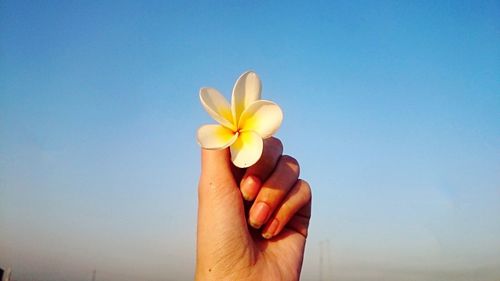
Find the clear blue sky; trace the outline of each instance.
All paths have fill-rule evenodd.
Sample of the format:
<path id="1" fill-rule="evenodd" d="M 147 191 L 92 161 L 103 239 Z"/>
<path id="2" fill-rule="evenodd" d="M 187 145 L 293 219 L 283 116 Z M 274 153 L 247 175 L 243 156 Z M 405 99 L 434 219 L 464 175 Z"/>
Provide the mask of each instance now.
<path id="1" fill-rule="evenodd" d="M 456 280 L 495 281 L 500 278 L 500 63 L 500 3 L 496 1 L 332 1 L 317 2 L 199 1 L 0 1 L 0 266 L 12 265 L 17 280 L 90 280 L 94 267 L 100 280 L 190 280 L 193 272 L 199 151 L 194 135 L 198 125 L 213 122 L 199 104 L 198 91 L 203 85 L 218 88 L 228 97 L 235 79 L 245 70 L 254 69 L 263 80 L 263 96 L 280 104 L 286 115 L 278 135 L 285 143 L 285 152 L 295 156 L 301 163 L 304 178 L 312 183 L 314 194 L 313 218 L 302 280 L 319 280 L 320 241 L 326 241 L 323 274 L 341 281 L 368 280 Z"/>

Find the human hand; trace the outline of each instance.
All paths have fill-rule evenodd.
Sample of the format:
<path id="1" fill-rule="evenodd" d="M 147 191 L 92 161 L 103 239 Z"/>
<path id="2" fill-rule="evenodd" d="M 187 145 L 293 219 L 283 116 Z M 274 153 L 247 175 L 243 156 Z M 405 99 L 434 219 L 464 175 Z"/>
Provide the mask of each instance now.
<path id="1" fill-rule="evenodd" d="M 277 138 L 264 139 L 264 149 L 261 159 L 254 165 L 244 170 L 232 165 L 229 150 L 202 150 L 202 167 L 198 190 L 198 214 L 197 255 L 195 280 L 298 280 L 300 276 L 306 239 L 311 212 L 311 191 L 307 182 L 299 179 L 299 163 L 293 158 L 282 154 L 283 146 Z"/>

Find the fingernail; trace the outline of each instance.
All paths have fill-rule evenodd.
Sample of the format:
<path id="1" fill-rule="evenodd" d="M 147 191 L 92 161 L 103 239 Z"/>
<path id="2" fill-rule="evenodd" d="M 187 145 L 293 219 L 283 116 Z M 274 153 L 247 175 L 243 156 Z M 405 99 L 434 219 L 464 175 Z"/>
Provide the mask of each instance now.
<path id="1" fill-rule="evenodd" d="M 247 201 L 252 201 L 255 197 L 257 192 L 260 187 L 260 181 L 257 177 L 253 176 L 248 176 L 243 179 L 241 183 L 240 188 L 243 198 Z"/>
<path id="2" fill-rule="evenodd" d="M 249 218 L 251 226 L 258 229 L 259 228 L 263 225 L 267 218 L 270 212 L 270 208 L 269 205 L 264 202 L 258 202 L 257 204 L 252 207 L 250 214 L 250 218 Z"/>
<path id="3" fill-rule="evenodd" d="M 277 229 L 279 225 L 279 223 L 278 219 L 275 218 L 268 227 L 263 233 L 262 235 L 265 239 L 269 239 L 273 237 L 274 236 Z"/>
<path id="4" fill-rule="evenodd" d="M 247 201 L 250 201 L 250 197 L 247 191 L 248 189 L 247 187 L 251 184 L 250 181 L 252 180 L 251 177 L 245 177 L 242 181 L 240 185 L 240 190 L 244 199 Z"/>
<path id="5" fill-rule="evenodd" d="M 251 199 L 248 194 L 245 193 L 243 189 L 241 189 L 241 192 L 244 200 L 247 201 L 251 201 Z"/>

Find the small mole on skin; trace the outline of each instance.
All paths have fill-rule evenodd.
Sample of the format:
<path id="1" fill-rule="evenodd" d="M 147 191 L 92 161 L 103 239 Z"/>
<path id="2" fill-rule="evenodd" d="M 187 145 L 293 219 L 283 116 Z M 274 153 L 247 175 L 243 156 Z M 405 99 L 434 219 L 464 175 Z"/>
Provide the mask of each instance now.
<path id="1" fill-rule="evenodd" d="M 209 268 L 208 271 L 211 272 L 211 268 Z"/>

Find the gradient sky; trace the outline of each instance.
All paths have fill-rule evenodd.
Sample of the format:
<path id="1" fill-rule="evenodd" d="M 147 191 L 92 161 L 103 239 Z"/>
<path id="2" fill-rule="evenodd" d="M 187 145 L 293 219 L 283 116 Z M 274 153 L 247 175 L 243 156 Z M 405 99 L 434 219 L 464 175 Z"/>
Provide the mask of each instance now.
<path id="1" fill-rule="evenodd" d="M 313 217 L 304 265 L 303 280 L 319 280 L 321 251 L 324 280 L 352 281 L 371 280 L 455 280 L 497 281 L 500 277 L 500 3 L 496 1 L 328 1 L 312 3 L 286 1 L 131 1 L 0 1 L 0 266 L 12 266 L 16 280 L 90 280 L 93 269 L 97 269 L 97 280 L 191 280 L 194 266 L 197 177 L 199 173 L 199 150 L 194 137 L 198 125 L 213 122 L 199 104 L 198 91 L 201 86 L 213 86 L 229 97 L 235 79 L 245 70 L 254 69 L 263 80 L 263 97 L 281 104 L 286 117 L 278 135 L 285 143 L 285 153 L 295 156 L 301 163 L 302 175 L 313 187 Z"/>

